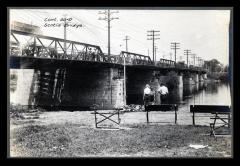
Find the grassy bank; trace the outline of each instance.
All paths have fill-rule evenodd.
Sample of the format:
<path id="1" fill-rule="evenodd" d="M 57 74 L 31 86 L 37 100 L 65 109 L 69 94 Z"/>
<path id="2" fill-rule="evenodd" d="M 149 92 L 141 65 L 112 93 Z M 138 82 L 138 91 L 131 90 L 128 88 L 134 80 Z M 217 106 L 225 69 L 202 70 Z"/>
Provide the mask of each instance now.
<path id="1" fill-rule="evenodd" d="M 114 130 L 103 130 L 86 127 L 83 128 L 81 125 L 68 123 L 55 125 L 35 125 L 34 123 L 27 126 L 12 129 L 11 134 L 11 154 L 14 156 L 37 157 L 81 157 L 88 156 L 95 157 L 93 156 L 104 157 L 119 157 L 123 156 L 136 157 L 211 157 L 218 157 L 229 156 L 231 153 L 231 146 L 230 148 L 231 138 L 214 138 L 204 134 L 209 134 L 209 127 L 199 126 L 195 127 L 186 125 L 152 125 L 148 126 L 144 124 L 140 125 L 127 125 L 128 129 Z M 194 149 L 189 147 L 190 144 L 195 144 L 208 145 L 208 147 L 201 149 Z"/>

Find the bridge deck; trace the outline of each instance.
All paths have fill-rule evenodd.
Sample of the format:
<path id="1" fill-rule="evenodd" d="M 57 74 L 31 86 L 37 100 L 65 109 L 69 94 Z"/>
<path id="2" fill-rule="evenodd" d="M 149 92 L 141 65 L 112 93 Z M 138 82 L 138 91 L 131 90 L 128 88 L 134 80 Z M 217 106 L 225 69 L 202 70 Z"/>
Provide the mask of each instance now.
<path id="1" fill-rule="evenodd" d="M 124 65 L 120 63 L 101 62 L 97 61 L 89 61 L 83 60 L 81 61 L 77 60 L 57 59 L 53 59 L 38 57 L 18 56 L 10 56 L 10 68 L 21 69 L 19 68 L 26 69 L 33 69 L 45 67 L 60 68 L 83 68 L 88 67 L 92 68 L 97 67 L 102 67 L 111 68 L 109 67 L 118 68 L 123 68 Z M 162 70 L 183 71 L 188 71 L 192 72 L 205 73 L 205 71 L 201 70 L 196 70 L 188 68 L 180 68 L 172 66 L 156 66 L 152 65 L 134 64 L 126 64 L 126 67 L 129 68 L 143 69 L 150 70 Z"/>

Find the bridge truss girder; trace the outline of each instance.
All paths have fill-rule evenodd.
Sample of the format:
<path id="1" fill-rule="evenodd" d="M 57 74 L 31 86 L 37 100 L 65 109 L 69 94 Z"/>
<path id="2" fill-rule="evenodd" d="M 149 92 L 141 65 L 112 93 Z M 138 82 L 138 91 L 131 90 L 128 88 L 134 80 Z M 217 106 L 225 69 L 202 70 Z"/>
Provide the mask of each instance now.
<path id="1" fill-rule="evenodd" d="M 11 30 L 11 35 L 15 41 L 12 41 L 10 47 L 10 55 L 19 56 L 26 56 L 42 58 L 57 59 L 80 60 L 88 61 L 111 62 L 112 59 L 105 55 L 103 53 L 100 47 L 99 46 L 67 40 L 51 37 L 24 32 L 21 31 Z M 17 36 L 17 35 L 20 36 L 29 37 L 29 38 L 26 43 L 21 43 Z M 14 44 L 19 47 L 13 47 L 12 44 Z M 66 47 L 64 47 L 65 42 L 66 43 Z M 45 43 L 47 42 L 48 44 Z"/>

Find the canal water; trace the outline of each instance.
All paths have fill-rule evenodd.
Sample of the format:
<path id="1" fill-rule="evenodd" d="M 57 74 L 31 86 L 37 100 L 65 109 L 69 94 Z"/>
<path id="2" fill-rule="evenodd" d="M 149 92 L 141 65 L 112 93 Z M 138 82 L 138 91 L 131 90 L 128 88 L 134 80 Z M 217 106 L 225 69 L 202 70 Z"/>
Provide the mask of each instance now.
<path id="1" fill-rule="evenodd" d="M 192 118 L 192 113 L 190 113 L 190 105 L 231 105 L 231 99 L 230 88 L 229 84 L 221 83 L 209 83 L 200 83 L 193 85 L 184 85 L 184 88 L 180 88 L 171 90 L 169 90 L 169 95 L 165 104 L 178 104 L 177 123 L 179 125 L 193 125 Z M 164 122 L 171 122 L 169 123 L 174 125 L 174 113 L 163 112 L 159 113 L 158 111 L 152 111 L 149 115 L 149 120 L 152 122 L 163 122 L 162 124 L 168 124 Z M 145 123 L 146 121 L 146 117 L 145 112 L 135 112 L 133 113 L 127 113 L 122 116 L 122 124 Z M 212 119 L 210 119 L 208 114 L 202 114 L 195 118 L 196 125 L 200 125 L 209 126 L 210 123 L 212 123 Z M 203 116 L 208 116 L 208 117 L 201 117 Z"/>
<path id="2" fill-rule="evenodd" d="M 184 106 L 189 107 L 189 105 L 231 105 L 231 99 L 230 88 L 229 84 L 225 83 L 219 83 L 213 82 L 205 83 L 201 82 L 196 84 L 190 85 L 184 85 L 184 87 L 175 89 L 169 91 L 169 95 L 166 104 L 178 104 L 181 106 L 186 107 Z"/>
<path id="3" fill-rule="evenodd" d="M 193 85 L 185 85 L 184 88 L 180 88 L 172 90 L 169 91 L 169 96 L 167 101 L 166 102 L 170 104 L 178 104 L 178 124 L 192 125 L 192 113 L 190 113 L 190 105 L 227 105 L 231 106 L 231 97 L 230 88 L 229 84 L 223 83 L 210 82 L 208 83 L 200 83 Z M 195 119 L 196 125 L 205 125 L 209 126 L 210 123 L 212 123 L 211 119 L 206 117 L 196 117 Z M 157 112 L 155 116 L 157 120 L 162 119 L 162 120 L 167 119 L 173 119 L 170 117 L 165 116 L 160 116 L 156 117 Z M 200 114 L 204 116 L 206 114 Z"/>
<path id="4" fill-rule="evenodd" d="M 231 101 L 230 88 L 229 84 L 225 83 L 215 82 L 200 82 L 196 84 L 187 84 L 183 85 L 183 88 L 181 88 L 169 89 L 169 94 L 166 99 L 162 104 L 177 104 L 181 107 L 189 107 L 189 105 L 195 105 L 193 104 L 200 105 L 231 105 Z M 128 104 L 133 104 L 142 105 L 143 103 L 143 97 L 142 93 L 137 93 L 139 94 L 134 94 L 128 95 Z"/>

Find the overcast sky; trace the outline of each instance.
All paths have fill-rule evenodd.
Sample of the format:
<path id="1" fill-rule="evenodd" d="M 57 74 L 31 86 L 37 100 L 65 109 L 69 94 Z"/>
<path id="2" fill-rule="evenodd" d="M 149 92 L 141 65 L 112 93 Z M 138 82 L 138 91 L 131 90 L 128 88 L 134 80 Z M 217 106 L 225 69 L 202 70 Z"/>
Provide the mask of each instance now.
<path id="1" fill-rule="evenodd" d="M 126 35 L 129 36 L 130 40 L 128 40 L 128 51 L 145 55 L 148 55 L 148 49 L 151 59 L 152 57 L 152 41 L 147 39 L 148 30 L 160 30 L 160 40 L 156 40 L 157 52 L 157 60 L 163 57 L 170 60 L 170 53 L 172 53 L 172 60 L 174 60 L 173 54 L 174 52 L 170 48 L 170 42 L 179 42 L 181 49 L 177 50 L 177 60 L 186 60 L 186 57 L 183 55 L 184 49 L 189 49 L 198 56 L 206 60 L 209 60 L 215 58 L 225 65 L 228 64 L 229 48 L 229 31 L 230 10 L 117 10 L 120 12 L 112 14 L 112 17 L 117 17 L 120 19 L 115 19 L 111 21 L 111 53 L 118 55 L 121 51 L 125 51 L 125 43 L 124 39 Z M 18 21 L 39 26 L 42 30 L 44 35 L 56 37 L 60 38 L 64 38 L 64 27 L 44 27 L 44 23 L 48 23 L 43 19 L 48 18 L 57 18 L 58 21 L 53 23 L 60 23 L 59 20 L 66 13 L 68 18 L 72 18 L 71 24 L 77 23 L 84 26 L 80 28 L 72 27 L 67 27 L 67 39 L 96 45 L 99 45 L 104 53 L 107 53 L 107 22 L 102 20 L 98 20 L 99 17 L 105 17 L 97 12 L 105 10 L 95 10 L 77 9 L 71 10 L 47 9 L 10 9 L 10 21 Z"/>

